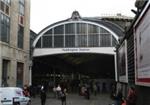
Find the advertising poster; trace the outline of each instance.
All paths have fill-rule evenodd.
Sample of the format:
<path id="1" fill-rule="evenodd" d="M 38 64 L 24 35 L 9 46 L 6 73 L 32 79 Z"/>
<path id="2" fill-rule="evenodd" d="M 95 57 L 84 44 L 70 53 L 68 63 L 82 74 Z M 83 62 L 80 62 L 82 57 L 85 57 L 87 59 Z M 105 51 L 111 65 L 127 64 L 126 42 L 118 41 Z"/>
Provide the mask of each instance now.
<path id="1" fill-rule="evenodd" d="M 142 15 L 140 20 L 138 24 L 137 25 L 136 27 L 135 25 L 135 56 L 136 54 L 135 58 L 136 66 L 135 64 L 136 76 L 136 84 L 141 85 L 150 86 L 150 11 L 149 6 L 147 10 L 143 15 Z"/>
<path id="2" fill-rule="evenodd" d="M 119 69 L 118 73 L 119 71 L 119 80 L 120 82 L 124 82 L 127 83 L 128 82 L 127 75 L 127 58 L 126 45 L 126 39 L 123 44 L 120 46 L 118 56 L 118 64 L 119 64 L 118 68 L 119 66 L 118 71 Z"/>

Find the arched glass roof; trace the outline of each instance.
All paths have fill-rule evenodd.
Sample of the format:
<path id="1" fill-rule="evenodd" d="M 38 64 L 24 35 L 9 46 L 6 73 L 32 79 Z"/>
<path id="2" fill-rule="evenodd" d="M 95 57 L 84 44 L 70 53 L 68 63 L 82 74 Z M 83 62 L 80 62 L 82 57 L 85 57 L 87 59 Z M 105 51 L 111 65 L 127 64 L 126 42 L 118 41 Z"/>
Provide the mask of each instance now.
<path id="1" fill-rule="evenodd" d="M 101 20 L 102 21 L 91 20 L 87 19 L 83 19 L 79 16 L 75 16 L 78 14 L 73 14 L 71 18 L 66 20 L 55 23 L 47 27 L 41 31 L 36 39 L 33 44 L 33 47 L 36 48 L 65 48 L 84 47 L 114 47 L 118 41 L 118 36 L 120 36 L 115 33 L 118 32 L 118 34 L 122 34 L 120 29 L 115 25 Z M 119 31 L 116 31 L 117 30 Z"/>
<path id="2" fill-rule="evenodd" d="M 36 44 L 35 45 L 36 48 L 53 48 L 74 47 L 114 47 L 117 42 L 116 38 L 107 30 L 102 27 L 98 26 L 97 25 L 84 22 L 85 23 L 81 22 L 81 24 L 78 20 L 78 22 L 73 22 L 62 24 L 56 26 L 51 28 L 43 33 L 38 39 Z"/>

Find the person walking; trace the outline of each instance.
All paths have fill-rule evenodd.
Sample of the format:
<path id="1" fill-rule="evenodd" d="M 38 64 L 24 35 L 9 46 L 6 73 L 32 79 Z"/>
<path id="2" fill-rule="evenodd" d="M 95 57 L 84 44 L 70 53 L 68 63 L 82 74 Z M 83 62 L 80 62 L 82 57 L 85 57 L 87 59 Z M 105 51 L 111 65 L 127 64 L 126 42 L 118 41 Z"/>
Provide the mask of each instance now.
<path id="1" fill-rule="evenodd" d="M 59 99 L 60 97 L 60 93 L 62 89 L 61 88 L 59 84 L 58 85 L 56 89 L 57 98 Z"/>
<path id="2" fill-rule="evenodd" d="M 63 88 L 60 92 L 60 97 L 62 105 L 66 105 L 66 99 L 67 91 L 65 87 L 64 90 Z"/>
<path id="3" fill-rule="evenodd" d="M 114 97 L 115 101 L 115 105 L 121 105 L 122 104 L 122 100 L 123 96 L 122 93 L 122 89 L 120 87 L 117 92 L 116 96 L 114 96 L 115 98 Z"/>
<path id="4" fill-rule="evenodd" d="M 58 98 L 57 97 L 56 87 L 54 86 L 53 88 L 54 98 Z"/>
<path id="5" fill-rule="evenodd" d="M 40 95 L 41 101 L 41 105 L 45 105 L 46 101 L 46 90 L 44 86 L 41 87 Z"/>
<path id="6" fill-rule="evenodd" d="M 97 94 L 97 85 L 95 83 L 93 86 L 93 90 L 95 97 Z"/>
<path id="7" fill-rule="evenodd" d="M 127 100 L 126 98 L 127 105 L 136 105 L 136 101 L 137 97 L 136 92 L 134 87 L 130 87 L 128 91 Z"/>

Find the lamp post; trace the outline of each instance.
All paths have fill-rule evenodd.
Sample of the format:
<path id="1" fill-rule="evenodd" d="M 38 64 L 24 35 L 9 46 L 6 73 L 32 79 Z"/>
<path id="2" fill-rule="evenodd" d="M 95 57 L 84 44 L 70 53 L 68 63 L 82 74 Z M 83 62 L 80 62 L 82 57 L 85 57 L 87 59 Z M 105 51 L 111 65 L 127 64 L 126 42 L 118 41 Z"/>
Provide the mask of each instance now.
<path id="1" fill-rule="evenodd" d="M 33 85 L 32 84 L 32 59 L 30 59 L 29 66 L 29 86 Z"/>
<path id="2" fill-rule="evenodd" d="M 30 55 L 29 68 L 29 84 L 31 87 L 32 83 L 32 72 L 33 60 L 33 55 L 34 47 L 31 47 Z"/>

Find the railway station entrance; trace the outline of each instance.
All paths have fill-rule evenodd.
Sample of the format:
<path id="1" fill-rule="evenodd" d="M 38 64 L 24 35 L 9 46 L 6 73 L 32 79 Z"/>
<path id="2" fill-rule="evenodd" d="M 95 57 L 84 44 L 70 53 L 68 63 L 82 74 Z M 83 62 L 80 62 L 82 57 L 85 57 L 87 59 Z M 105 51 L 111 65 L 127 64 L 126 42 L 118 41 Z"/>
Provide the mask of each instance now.
<path id="1" fill-rule="evenodd" d="M 77 11 L 74 11 L 71 18 L 61 21 L 55 23 L 50 25 L 42 30 L 38 35 L 33 44 L 34 51 L 33 52 L 33 57 L 32 80 L 32 84 L 36 84 L 35 85 L 43 83 L 45 80 L 49 85 L 53 85 L 64 81 L 68 83 L 73 82 L 72 86 L 75 86 L 81 82 L 80 79 L 84 82 L 90 81 L 94 81 L 106 83 L 106 82 L 110 84 L 115 81 L 116 71 L 115 73 L 116 68 L 116 64 L 115 46 L 118 42 L 118 37 L 123 35 L 122 29 L 113 23 L 112 22 L 94 18 L 82 18 Z"/>

